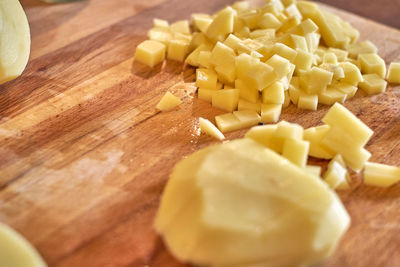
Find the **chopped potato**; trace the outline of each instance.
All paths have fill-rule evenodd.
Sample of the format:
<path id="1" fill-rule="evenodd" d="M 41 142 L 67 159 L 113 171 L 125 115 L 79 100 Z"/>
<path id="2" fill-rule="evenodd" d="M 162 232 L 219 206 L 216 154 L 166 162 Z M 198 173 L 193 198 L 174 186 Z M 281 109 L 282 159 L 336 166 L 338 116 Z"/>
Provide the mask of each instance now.
<path id="1" fill-rule="evenodd" d="M 182 102 L 179 98 L 175 96 L 171 93 L 170 92 L 166 92 L 157 105 L 156 108 L 162 111 L 168 111 L 176 107 L 182 103 Z"/>
<path id="2" fill-rule="evenodd" d="M 383 59 L 376 54 L 374 53 L 370 53 L 366 54 L 359 54 L 358 59 L 360 63 L 361 67 L 361 71 L 365 74 L 370 74 L 374 73 L 381 77 L 383 79 L 386 75 L 386 65 Z"/>
<path id="3" fill-rule="evenodd" d="M 364 176 L 364 183 L 368 185 L 378 186 L 383 187 L 388 187 L 394 185 L 400 181 L 400 167 L 391 166 L 383 164 L 368 162 L 367 161 L 365 165 Z"/>
<path id="4" fill-rule="evenodd" d="M 135 54 L 135 60 L 151 67 L 153 67 L 158 64 L 162 62 L 165 58 L 166 46 L 162 43 L 157 41 L 151 40 L 146 40 L 137 46 Z"/>
<path id="5" fill-rule="evenodd" d="M 217 127 L 208 120 L 200 117 L 199 120 L 200 128 L 201 132 L 205 133 L 219 140 L 224 140 L 225 138 L 223 134 L 219 131 Z"/>
<path id="6" fill-rule="evenodd" d="M 359 88 L 366 92 L 368 95 L 375 94 L 381 93 L 386 91 L 387 83 L 386 81 L 376 74 L 374 73 L 372 74 L 367 74 L 363 75 L 363 82 L 359 82 Z"/>
<path id="7" fill-rule="evenodd" d="M 395 83 L 400 84 L 400 62 L 392 62 L 389 67 L 388 73 L 387 76 L 387 81 L 390 83 Z"/>

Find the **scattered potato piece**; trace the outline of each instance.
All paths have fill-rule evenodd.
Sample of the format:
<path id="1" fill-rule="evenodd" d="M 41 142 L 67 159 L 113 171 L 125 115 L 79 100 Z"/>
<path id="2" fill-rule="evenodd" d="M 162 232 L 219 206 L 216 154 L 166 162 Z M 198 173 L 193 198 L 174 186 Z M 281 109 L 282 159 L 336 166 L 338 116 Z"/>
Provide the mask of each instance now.
<path id="1" fill-rule="evenodd" d="M 253 103 L 248 101 L 241 98 L 240 97 L 238 104 L 238 109 L 239 111 L 244 110 L 253 110 L 257 112 L 259 115 L 261 112 L 261 102 Z"/>
<path id="2" fill-rule="evenodd" d="M 349 185 L 348 181 L 350 180 L 350 177 L 343 159 L 342 158 L 340 154 L 337 154 L 330 162 L 328 165 L 328 170 L 324 173 L 323 178 L 326 183 L 333 189 L 339 189 L 343 190 L 345 189 L 349 189 Z"/>
<path id="3" fill-rule="evenodd" d="M 252 126 L 258 125 L 261 119 L 260 115 L 255 111 L 253 110 L 243 110 L 241 111 L 234 111 L 233 113 L 235 117 L 239 120 L 241 129 L 248 128 Z"/>
<path id="4" fill-rule="evenodd" d="M 217 85 L 218 79 L 216 72 L 211 69 L 205 69 L 200 68 L 196 69 L 196 86 L 202 88 L 210 89 L 215 90 L 217 89 Z"/>
<path id="5" fill-rule="evenodd" d="M 220 132 L 218 128 L 208 120 L 200 117 L 199 120 L 200 128 L 201 132 L 205 133 L 219 140 L 223 140 L 225 139 L 224 135 Z"/>
<path id="6" fill-rule="evenodd" d="M 365 163 L 364 178 L 364 183 L 368 185 L 384 187 L 388 187 L 397 183 L 400 181 L 400 167 L 391 166 L 383 164 L 368 162 Z"/>
<path id="7" fill-rule="evenodd" d="M 212 103 L 212 96 L 213 92 L 215 92 L 216 91 L 212 89 L 200 88 L 198 90 L 198 98 L 202 100 L 206 101 L 210 103 Z"/>
<path id="8" fill-rule="evenodd" d="M 371 42 L 372 41 L 367 40 L 365 41 L 364 41 L 352 44 L 348 47 L 349 56 L 356 59 L 357 58 L 359 54 L 377 53 L 378 51 L 377 47 Z"/>
<path id="9" fill-rule="evenodd" d="M 239 98 L 239 89 L 226 89 L 222 90 L 219 90 L 215 91 L 212 95 L 212 106 L 223 110 L 231 112 L 237 109 Z"/>
<path id="10" fill-rule="evenodd" d="M 189 42 L 182 40 L 171 40 L 168 45 L 167 59 L 174 60 L 182 62 L 185 60 L 188 50 L 189 46 Z"/>
<path id="11" fill-rule="evenodd" d="M 286 139 L 284 142 L 283 148 L 282 155 L 293 163 L 300 167 L 305 167 L 307 162 L 309 149 L 309 143 L 310 142 L 301 140 L 295 139 Z"/>
<path id="12" fill-rule="evenodd" d="M 383 59 L 376 54 L 372 53 L 367 53 L 369 54 L 359 54 L 358 59 L 361 65 L 361 71 L 365 74 L 370 74 L 374 73 L 378 75 L 383 79 L 386 75 L 386 65 Z"/>
<path id="13" fill-rule="evenodd" d="M 319 178 L 321 174 L 321 170 L 322 168 L 320 166 L 306 165 L 304 168 L 305 171 L 310 174 L 315 176 L 315 177 L 319 179 Z"/>
<path id="14" fill-rule="evenodd" d="M 387 83 L 386 81 L 376 74 L 374 73 L 372 74 L 367 74 L 363 75 L 363 79 L 364 81 L 359 83 L 359 88 L 366 92 L 368 95 L 375 94 L 381 93 L 386 91 Z"/>
<path id="15" fill-rule="evenodd" d="M 309 110 L 317 110 L 318 102 L 318 95 L 311 95 L 301 94 L 303 95 L 299 95 L 297 106 L 299 108 Z"/>
<path id="16" fill-rule="evenodd" d="M 328 159 L 332 159 L 335 154 L 332 150 L 325 146 L 321 143 L 322 140 L 330 129 L 330 125 L 322 125 L 320 126 L 312 127 L 304 130 L 303 137 L 303 139 L 310 142 L 310 144 L 309 155 L 317 158 Z"/>
<path id="17" fill-rule="evenodd" d="M 289 139 L 302 140 L 303 136 L 303 127 L 300 125 L 295 123 L 291 123 L 283 120 L 277 124 L 277 128 L 274 134 L 275 137 L 285 139 Z"/>
<path id="18" fill-rule="evenodd" d="M 283 104 L 284 102 L 284 90 L 283 86 L 281 82 L 276 82 L 266 88 L 262 91 L 262 102 L 268 104 Z"/>
<path id="19" fill-rule="evenodd" d="M 179 98 L 175 96 L 171 93 L 170 92 L 166 92 L 157 105 L 156 108 L 162 111 L 167 111 L 172 109 L 176 107 L 182 103 L 182 102 Z"/>
<path id="20" fill-rule="evenodd" d="M 400 62 L 392 62 L 389 67 L 387 78 L 387 81 L 390 83 L 400 83 Z"/>
<path id="21" fill-rule="evenodd" d="M 261 104 L 261 121 L 264 123 L 272 123 L 277 122 L 281 113 L 282 108 L 282 104 Z"/>
<path id="22" fill-rule="evenodd" d="M 151 40 L 146 40 L 137 46 L 135 54 L 135 61 L 138 61 L 142 63 L 151 67 L 153 67 L 163 61 L 165 57 L 166 47 L 163 43 L 157 41 Z"/>

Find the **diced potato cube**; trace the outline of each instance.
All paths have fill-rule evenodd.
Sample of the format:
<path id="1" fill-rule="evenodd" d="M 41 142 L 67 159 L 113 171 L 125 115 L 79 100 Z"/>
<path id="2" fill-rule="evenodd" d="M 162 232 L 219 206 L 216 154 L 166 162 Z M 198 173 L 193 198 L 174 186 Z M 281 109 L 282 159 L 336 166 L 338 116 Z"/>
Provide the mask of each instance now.
<path id="1" fill-rule="evenodd" d="M 250 30 L 256 29 L 258 25 L 261 18 L 263 14 L 257 9 L 251 9 L 249 10 L 248 10 L 239 14 L 239 17 L 245 24 Z"/>
<path id="2" fill-rule="evenodd" d="M 275 71 L 274 68 L 267 64 L 260 62 L 259 62 L 252 65 L 251 64 L 247 70 L 246 74 L 247 75 L 243 78 L 244 82 L 248 83 L 249 87 L 251 87 L 261 91 L 268 86 L 274 82 L 278 80 L 279 80 Z"/>
<path id="3" fill-rule="evenodd" d="M 318 102 L 318 95 L 314 94 L 316 95 L 300 94 L 298 100 L 297 107 L 301 109 L 312 110 L 317 110 Z"/>
<path id="4" fill-rule="evenodd" d="M 156 18 L 154 18 L 153 21 L 153 27 L 156 28 L 163 28 L 165 29 L 169 28 L 169 24 L 168 21 Z"/>
<path id="5" fill-rule="evenodd" d="M 188 20 L 180 20 L 182 21 L 178 21 L 170 25 L 170 27 L 171 31 L 176 32 L 178 32 L 184 34 L 191 34 Z"/>
<path id="6" fill-rule="evenodd" d="M 289 92 L 289 96 L 292 103 L 296 105 L 298 104 L 298 99 L 301 94 L 305 94 L 304 93 L 300 88 L 299 82 L 299 78 L 298 77 L 294 77 L 293 79 L 292 77 L 291 83 L 288 90 Z"/>
<path id="7" fill-rule="evenodd" d="M 278 55 L 284 58 L 285 58 L 291 62 L 294 63 L 297 55 L 297 52 L 293 49 L 286 45 L 281 43 L 276 43 L 273 45 L 272 52 L 270 53 Z"/>
<path id="8" fill-rule="evenodd" d="M 223 89 L 225 90 L 221 90 L 215 91 L 212 95 L 212 106 L 217 108 L 231 112 L 237 109 L 237 107 L 239 99 L 239 89 Z"/>
<path id="9" fill-rule="evenodd" d="M 227 113 L 225 114 L 216 116 L 215 118 L 216 124 L 219 129 L 222 133 L 224 133 L 232 131 L 239 130 L 241 127 L 240 120 L 239 122 L 238 118 L 231 113 Z"/>
<path id="10" fill-rule="evenodd" d="M 334 64 L 338 64 L 338 60 L 336 56 L 333 52 L 326 52 L 325 54 L 324 52 L 323 59 L 323 63 Z"/>
<path id="11" fill-rule="evenodd" d="M 322 126 L 312 127 L 304 130 L 303 135 L 303 139 L 310 142 L 310 144 L 309 155 L 318 158 L 326 159 L 330 159 L 335 155 L 334 151 L 333 151 L 322 144 L 321 141 L 329 130 L 330 129 L 329 125 L 320 125 Z"/>
<path id="12" fill-rule="evenodd" d="M 359 54 L 358 59 L 361 65 L 361 71 L 365 74 L 370 74 L 375 73 L 381 77 L 383 79 L 386 75 L 386 65 L 383 59 L 376 54 L 372 53 L 368 53 L 370 54 Z"/>
<path id="13" fill-rule="evenodd" d="M 289 17 L 294 17 L 298 19 L 300 21 L 302 20 L 302 16 L 300 12 L 297 8 L 296 4 L 292 4 L 287 7 L 286 6 L 285 12 L 288 16 Z"/>
<path id="14" fill-rule="evenodd" d="M 283 86 L 281 82 L 276 82 L 267 87 L 262 91 L 262 102 L 268 104 L 283 104 L 284 102 L 284 90 Z"/>
<path id="15" fill-rule="evenodd" d="M 331 126 L 330 132 L 333 126 L 343 130 L 343 132 L 348 133 L 344 136 L 339 136 L 336 138 L 342 138 L 349 137 L 352 141 L 354 145 L 364 146 L 368 141 L 373 134 L 373 131 L 358 118 L 341 104 L 335 103 L 329 110 L 326 114 L 322 119 L 323 122 Z M 342 153 L 338 153 L 341 154 L 344 156 Z"/>
<path id="16" fill-rule="evenodd" d="M 260 102 L 254 103 L 248 101 L 241 98 L 239 98 L 238 107 L 238 109 L 239 111 L 244 110 L 253 110 L 257 112 L 259 115 L 261 112 L 261 104 Z"/>
<path id="17" fill-rule="evenodd" d="M 288 74 L 291 70 L 291 68 L 290 61 L 285 58 L 278 55 L 274 55 L 264 63 L 272 67 L 276 75 L 276 79 L 279 80 L 280 80 Z"/>
<path id="18" fill-rule="evenodd" d="M 250 5 L 248 1 L 239 1 L 235 2 L 232 6 L 232 8 L 233 8 L 239 12 L 242 11 L 248 10 Z"/>
<path id="19" fill-rule="evenodd" d="M 336 64 L 328 63 L 324 63 L 319 66 L 319 67 L 333 73 L 333 81 L 337 81 L 343 79 L 345 76 L 344 71 L 342 67 Z M 333 53 L 330 54 L 334 55 Z"/>
<path id="20" fill-rule="evenodd" d="M 135 61 L 138 61 L 142 63 L 151 67 L 153 67 L 159 63 L 163 62 L 163 61 L 165 57 L 166 48 L 164 44 L 157 41 L 150 40 L 146 40 L 137 46 L 135 54 Z"/>
<path id="21" fill-rule="evenodd" d="M 211 50 L 214 45 L 207 37 L 204 33 L 200 32 L 194 32 L 192 35 L 192 36 L 189 48 L 189 52 L 193 52 L 194 50 L 202 45 L 208 48 L 205 50 L 211 51 Z M 201 50 L 204 51 L 204 50 L 205 49 Z"/>
<path id="22" fill-rule="evenodd" d="M 189 54 L 185 61 L 186 62 L 191 65 L 194 66 L 199 66 L 199 56 L 201 51 L 210 51 L 210 49 L 207 45 L 203 44 L 202 44 L 196 48 L 193 52 Z"/>
<path id="23" fill-rule="evenodd" d="M 319 45 L 320 41 L 320 39 L 321 35 L 317 33 L 308 33 L 310 34 L 306 34 L 305 37 L 307 42 L 308 50 L 310 53 L 314 53 L 317 49 Z"/>
<path id="24" fill-rule="evenodd" d="M 340 61 L 339 66 L 343 68 L 344 73 L 344 77 L 345 78 L 341 79 L 341 82 L 347 83 L 354 86 L 358 86 L 359 82 L 363 82 L 363 78 L 359 68 L 355 65 L 349 62 L 341 62 Z"/>
<path id="25" fill-rule="evenodd" d="M 302 140 L 303 136 L 303 128 L 301 125 L 294 123 L 290 123 L 286 121 L 283 120 L 277 124 L 277 128 L 274 134 L 275 137 L 285 139 L 291 139 Z"/>
<path id="26" fill-rule="evenodd" d="M 239 96 L 244 99 L 250 102 L 255 103 L 259 102 L 259 92 L 257 89 L 250 87 L 243 81 L 239 79 L 235 80 L 235 88 L 240 90 Z"/>
<path id="27" fill-rule="evenodd" d="M 232 83 L 234 82 L 235 78 L 235 53 L 233 49 L 218 41 L 212 51 L 211 60 L 212 64 L 217 65 L 216 69 L 217 73 L 223 77 L 227 82 Z"/>
<path id="28" fill-rule="evenodd" d="M 224 135 L 220 132 L 218 128 L 208 120 L 200 117 L 199 120 L 200 128 L 201 132 L 205 133 L 219 140 L 223 140 L 225 139 Z"/>
<path id="29" fill-rule="evenodd" d="M 260 122 L 261 118 L 259 114 L 255 111 L 251 110 L 243 110 L 241 111 L 234 111 L 233 113 L 237 118 L 240 122 L 241 126 L 242 129 L 257 125 Z"/>
<path id="30" fill-rule="evenodd" d="M 291 34 L 289 40 L 290 40 L 288 44 L 291 47 L 296 50 L 298 49 L 303 51 L 308 52 L 308 47 L 307 42 L 305 38 L 305 37 L 293 34 Z"/>
<path id="31" fill-rule="evenodd" d="M 211 69 L 202 69 L 200 68 L 196 70 L 196 86 L 201 88 L 212 89 L 216 90 L 217 88 L 217 84 L 218 78 L 216 72 Z"/>
<path id="32" fill-rule="evenodd" d="M 262 104 L 261 107 L 261 121 L 264 123 L 273 123 L 277 122 L 280 116 L 282 108 L 282 105 L 280 104 Z"/>
<path id="33" fill-rule="evenodd" d="M 247 73 L 249 68 L 255 64 L 259 63 L 261 61 L 257 58 L 251 57 L 250 55 L 243 53 L 241 54 L 235 58 L 236 74 L 239 79 L 246 79 L 247 77 Z"/>
<path id="34" fill-rule="evenodd" d="M 211 69 L 213 66 L 213 64 L 211 62 L 211 55 L 212 55 L 210 51 L 200 51 L 198 57 L 198 62 L 202 67 Z"/>
<path id="35" fill-rule="evenodd" d="M 319 166 L 307 165 L 304 167 L 304 169 L 306 172 L 319 178 L 321 174 L 321 169 L 323 169 Z"/>
<path id="36" fill-rule="evenodd" d="M 387 78 L 387 81 L 390 83 L 400 83 L 400 62 L 392 62 L 389 67 Z"/>
<path id="37" fill-rule="evenodd" d="M 275 37 L 275 30 L 273 29 L 258 29 L 260 30 L 255 30 L 251 32 L 250 31 L 249 37 L 252 39 L 256 39 L 262 37 L 262 40 L 273 40 Z"/>
<path id="38" fill-rule="evenodd" d="M 348 49 L 349 55 L 349 56 L 353 58 L 357 58 L 359 54 L 377 53 L 378 51 L 377 47 L 370 41 L 369 40 L 365 40 L 367 41 L 358 42 L 350 45 Z"/>
<path id="39" fill-rule="evenodd" d="M 336 56 L 338 61 L 341 62 L 345 61 L 347 59 L 348 55 L 348 51 L 344 50 L 331 47 L 327 50 L 330 52 L 334 53 Z"/>
<path id="40" fill-rule="evenodd" d="M 363 75 L 363 77 L 364 81 L 359 83 L 359 88 L 361 89 L 365 92 L 370 95 L 372 94 L 376 94 L 381 93 L 386 91 L 387 83 L 386 81 L 376 74 L 374 73 L 372 74 L 367 74 Z"/>
<path id="41" fill-rule="evenodd" d="M 178 61 L 183 62 L 187 54 L 189 46 L 189 44 L 187 41 L 179 40 L 171 40 L 168 45 L 167 59 L 168 58 L 169 59 Z"/>
<path id="42" fill-rule="evenodd" d="M 313 63 L 313 54 L 307 52 L 303 50 L 297 49 L 296 50 L 297 54 L 295 59 L 294 62 L 293 62 L 296 67 L 296 70 L 310 70 Z"/>
<path id="43" fill-rule="evenodd" d="M 331 72 L 318 67 L 314 67 L 309 71 L 308 71 L 303 75 L 300 76 L 300 84 L 301 88 L 305 90 L 306 93 L 311 94 L 317 94 L 322 92 L 326 90 L 327 86 L 332 82 L 333 77 L 333 73 Z"/>
<path id="44" fill-rule="evenodd" d="M 290 98 L 289 91 L 287 90 L 285 91 L 284 92 L 284 103 L 282 105 L 283 108 L 285 108 L 289 106 L 290 104 Z"/>
<path id="45" fill-rule="evenodd" d="M 241 50 L 245 49 L 245 45 L 243 44 L 242 40 L 235 35 L 233 34 L 229 34 L 229 36 L 225 39 L 226 40 L 222 43 L 229 47 L 233 49 L 236 53 L 237 52 Z"/>
<path id="46" fill-rule="evenodd" d="M 206 33 L 209 26 L 212 22 L 212 18 L 209 15 L 205 14 L 192 14 L 192 22 L 195 28 L 202 32 L 202 33 Z"/>
<path id="47" fill-rule="evenodd" d="M 308 156 L 309 146 L 309 142 L 301 140 L 295 139 L 287 139 L 284 141 L 283 152 L 282 150 L 282 155 L 292 162 L 300 167 L 305 167 L 307 162 Z"/>
<path id="48" fill-rule="evenodd" d="M 162 111 L 168 111 L 176 107 L 182 103 L 182 102 L 180 99 L 169 92 L 166 92 L 157 105 L 156 108 Z"/>
<path id="49" fill-rule="evenodd" d="M 291 17 L 282 22 L 284 23 L 283 24 L 279 30 L 280 33 L 291 33 L 292 31 L 290 30 L 295 29 L 296 29 L 296 25 L 297 26 L 302 22 L 296 17 Z"/>
<path id="50" fill-rule="evenodd" d="M 337 89 L 336 87 L 328 86 L 327 90 L 326 91 L 319 94 L 319 100 L 318 98 L 319 103 L 327 105 L 332 105 L 337 102 L 342 103 L 347 99 L 347 94 Z"/>
<path id="51" fill-rule="evenodd" d="M 199 88 L 198 91 L 198 98 L 202 100 L 206 101 L 210 103 L 212 102 L 212 95 L 214 91 L 215 93 L 215 90 L 213 89 Z"/>
<path id="52" fill-rule="evenodd" d="M 234 26 L 234 19 L 237 14 L 237 12 L 232 8 L 228 6 L 217 14 L 216 16 L 208 27 L 206 34 L 211 40 L 220 41 L 222 41 L 228 34 L 233 32 Z"/>
<path id="53" fill-rule="evenodd" d="M 250 138 L 277 152 L 277 153 L 281 153 L 283 149 L 284 139 L 277 137 L 274 136 L 274 133 L 278 125 L 275 124 L 271 125 L 254 126 L 245 134 L 245 138 Z"/>
<path id="54" fill-rule="evenodd" d="M 375 163 L 369 162 L 365 162 L 364 179 L 364 183 L 368 185 L 384 187 L 388 187 L 394 185 L 400 181 L 400 167 L 391 166 L 384 164 Z"/>
<path id="55" fill-rule="evenodd" d="M 348 178 L 348 174 L 347 169 L 343 166 L 336 160 L 335 159 L 336 157 L 330 161 L 327 171 L 324 173 L 323 177 L 324 181 L 328 184 L 330 188 L 335 189 L 339 187 L 339 186 L 343 189 L 345 189 L 348 184 L 347 180 Z"/>
<path id="56" fill-rule="evenodd" d="M 264 13 L 259 22 L 259 27 L 269 29 L 273 29 L 277 30 L 282 26 L 282 22 L 277 19 L 273 14 L 269 13 Z"/>
<path id="57" fill-rule="evenodd" d="M 337 89 L 342 92 L 346 94 L 346 100 L 352 98 L 356 93 L 358 89 L 356 86 L 353 86 L 349 84 L 340 82 L 341 83 L 336 84 L 335 87 Z"/>
<path id="58" fill-rule="evenodd" d="M 150 40 L 157 41 L 162 43 L 166 45 L 168 45 L 169 41 L 173 38 L 173 34 L 171 32 L 169 28 L 154 28 L 149 30 L 148 34 L 147 34 Z"/>

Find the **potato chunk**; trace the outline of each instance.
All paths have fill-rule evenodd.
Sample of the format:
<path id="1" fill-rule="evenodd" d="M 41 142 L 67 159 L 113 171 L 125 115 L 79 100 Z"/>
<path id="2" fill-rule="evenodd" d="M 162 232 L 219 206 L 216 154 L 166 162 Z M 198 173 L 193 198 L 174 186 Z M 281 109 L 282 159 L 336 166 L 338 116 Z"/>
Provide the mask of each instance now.
<path id="1" fill-rule="evenodd" d="M 383 187 L 388 187 L 397 183 L 400 181 L 400 168 L 383 164 L 368 162 L 365 164 L 364 177 L 364 183 L 368 185 L 378 186 Z"/>
<path id="2" fill-rule="evenodd" d="M 29 58 L 31 41 L 30 32 L 28 21 L 24 11 L 19 1 L 13 0 L 2 0 L 0 3 L 0 84 L 1 84 L 14 79 L 22 73 L 26 66 Z"/>
<path id="3" fill-rule="evenodd" d="M 171 110 L 181 104 L 182 102 L 179 98 L 175 96 L 171 93 L 170 92 L 166 92 L 157 105 L 156 108 L 162 111 L 167 111 Z"/>
<path id="4" fill-rule="evenodd" d="M 201 132 L 205 133 L 219 140 L 224 140 L 225 138 L 223 134 L 219 131 L 217 127 L 208 120 L 200 117 L 199 119 L 199 123 Z"/>
<path id="5" fill-rule="evenodd" d="M 370 74 L 374 73 L 381 77 L 383 79 L 386 75 L 386 65 L 383 59 L 376 54 L 372 53 L 367 53 L 369 54 L 361 54 L 357 57 L 361 65 L 361 71 L 365 74 Z"/>
<path id="6" fill-rule="evenodd" d="M 363 75 L 363 79 L 364 81 L 359 83 L 359 88 L 366 92 L 368 95 L 375 94 L 381 93 L 386 91 L 387 83 L 386 81 L 376 74 L 374 73 L 372 74 L 367 74 Z"/>
<path id="7" fill-rule="evenodd" d="M 223 110 L 231 112 L 237 109 L 239 98 L 239 89 L 226 89 L 222 90 L 219 90 L 215 91 L 212 95 L 212 106 Z"/>
<path id="8" fill-rule="evenodd" d="M 328 170 L 324 173 L 323 178 L 326 183 L 333 189 L 341 189 L 339 190 L 349 189 L 349 184 L 350 176 L 346 168 L 345 162 L 344 161 L 340 154 L 337 154 L 330 162 L 328 165 Z"/>
<path id="9" fill-rule="evenodd" d="M 156 216 L 155 225 L 157 232 L 161 234 L 169 250 L 180 260 L 198 265 L 217 266 L 236 266 L 239 262 L 242 266 L 253 265 L 268 267 L 273 266 L 292 266 L 311 265 L 329 256 L 348 227 L 350 219 L 339 199 L 323 182 L 274 152 L 249 138 L 245 138 L 218 145 L 201 150 L 184 159 L 175 166 L 162 197 L 161 204 Z"/>
<path id="10" fill-rule="evenodd" d="M 137 61 L 149 66 L 149 67 L 153 67 L 163 61 L 165 57 L 166 47 L 163 43 L 157 41 L 151 40 L 146 40 L 137 46 L 135 54 L 135 61 Z"/>
<path id="11" fill-rule="evenodd" d="M 400 83 L 400 62 L 392 62 L 389 67 L 387 78 L 387 81 L 390 83 Z"/>

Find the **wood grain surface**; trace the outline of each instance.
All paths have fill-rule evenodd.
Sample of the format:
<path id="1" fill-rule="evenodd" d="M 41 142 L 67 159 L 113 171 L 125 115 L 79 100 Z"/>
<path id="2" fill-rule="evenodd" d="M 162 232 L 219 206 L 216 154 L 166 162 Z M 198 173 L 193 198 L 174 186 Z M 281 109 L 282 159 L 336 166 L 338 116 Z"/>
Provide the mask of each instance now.
<path id="1" fill-rule="evenodd" d="M 222 112 L 195 98 L 193 68 L 183 68 L 180 63 L 168 61 L 153 70 L 133 62 L 135 46 L 145 38 L 155 16 L 172 21 L 188 18 L 194 12 L 214 12 L 233 1 L 228 0 L 208 1 L 180 0 L 92 0 L 51 6 L 34 0 L 21 0 L 29 18 L 32 34 L 32 54 L 27 68 L 21 77 L 0 87 L 0 220 L 12 226 L 34 244 L 50 266 L 183 266 L 168 253 L 153 229 L 152 224 L 162 190 L 175 163 L 191 152 L 218 142 L 199 133 L 198 116 L 211 119 Z M 339 194 L 352 218 L 352 224 L 334 255 L 320 266 L 378 266 L 393 267 L 400 266 L 400 185 L 382 189 L 360 185 L 360 176 L 354 175 L 353 190 Z M 390 86 L 386 93 L 370 97 L 360 92 L 345 105 L 376 132 L 366 148 L 373 153 L 372 160 L 400 166 L 400 87 Z M 388 62 L 400 59 L 400 31 L 373 22 L 351 14 L 329 8 L 350 22 L 361 31 L 363 39 L 370 39 L 378 45 L 380 54 Z M 284 110 L 281 118 L 307 127 L 319 124 L 328 107 L 322 105 L 317 112 L 298 110 L 292 105 Z M 154 106 L 168 89 L 181 97 L 184 103 L 174 111 L 161 113 Z M 229 139 L 242 137 L 245 131 L 226 134 Z M 326 165 L 326 162 L 313 160 L 316 164 Z"/>

